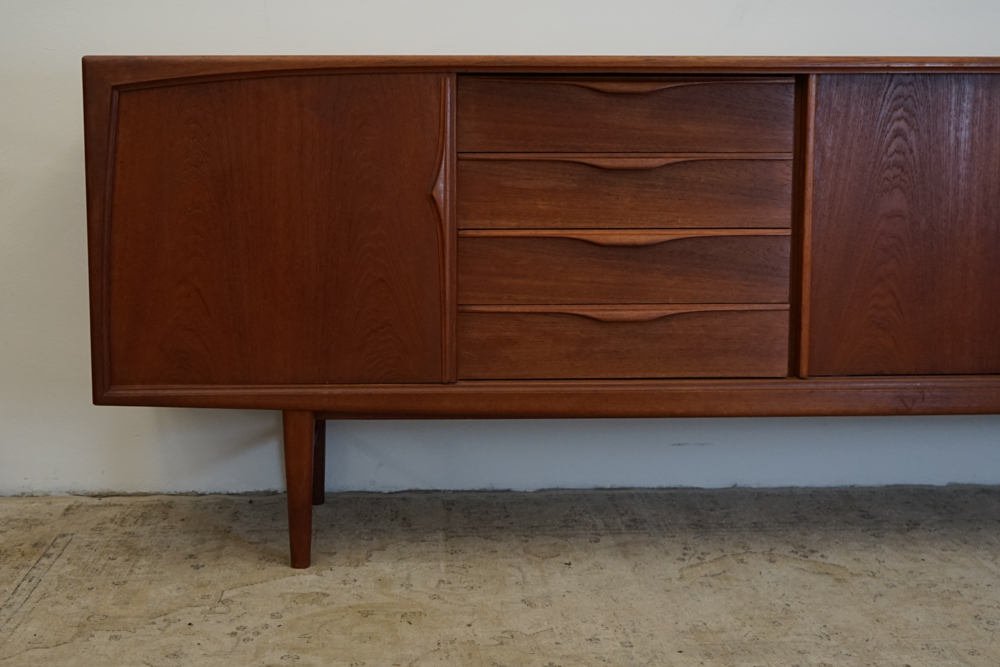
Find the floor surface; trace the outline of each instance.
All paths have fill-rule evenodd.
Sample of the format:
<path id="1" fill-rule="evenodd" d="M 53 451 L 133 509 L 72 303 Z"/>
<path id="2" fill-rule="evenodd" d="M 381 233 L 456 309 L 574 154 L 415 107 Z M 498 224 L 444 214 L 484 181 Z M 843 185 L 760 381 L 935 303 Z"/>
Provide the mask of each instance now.
<path id="1" fill-rule="evenodd" d="M 387 666 L 539 667 L 612 666 L 990 666 L 1000 665 L 1000 489 L 975 487 L 885 489 L 426 493 L 332 495 L 316 510 L 312 569 L 301 571 L 288 568 L 283 495 L 0 498 L 0 666 Z"/>

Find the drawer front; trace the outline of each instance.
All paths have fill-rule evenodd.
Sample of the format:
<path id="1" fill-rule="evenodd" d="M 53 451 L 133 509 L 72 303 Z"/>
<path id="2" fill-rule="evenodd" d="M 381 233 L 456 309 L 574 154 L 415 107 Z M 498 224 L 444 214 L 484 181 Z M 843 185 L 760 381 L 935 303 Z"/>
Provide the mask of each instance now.
<path id="1" fill-rule="evenodd" d="M 512 155 L 474 154 L 460 156 L 458 167 L 457 205 L 459 228 L 726 228 L 741 227 L 788 228 L 791 220 L 792 158 L 778 153 L 767 157 L 716 155 L 625 156 L 615 155 Z"/>
<path id="2" fill-rule="evenodd" d="M 584 152 L 592 151 L 663 152 L 791 152 L 793 144 L 794 87 L 792 78 L 742 78 L 738 79 L 678 77 L 654 80 L 642 78 L 501 78 L 466 76 L 458 78 L 457 150 L 464 152 Z"/>
<path id="3" fill-rule="evenodd" d="M 786 230 L 717 230 L 701 232 L 601 231 L 526 231 L 465 231 L 460 234 L 458 256 L 459 304 L 609 304 L 718 303 L 788 303 L 790 238 Z"/>
<path id="4" fill-rule="evenodd" d="M 599 308 L 547 307 L 463 307 L 458 312 L 458 379 L 579 379 L 703 377 L 782 377 L 788 374 L 788 306 L 711 306 L 670 309 L 638 307 Z"/>

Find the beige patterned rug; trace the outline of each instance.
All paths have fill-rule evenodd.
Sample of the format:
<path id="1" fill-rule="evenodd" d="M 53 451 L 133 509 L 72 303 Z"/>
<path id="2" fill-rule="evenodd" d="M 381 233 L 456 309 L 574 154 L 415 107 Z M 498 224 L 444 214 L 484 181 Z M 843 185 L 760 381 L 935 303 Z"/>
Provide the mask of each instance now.
<path id="1" fill-rule="evenodd" d="M 312 569 L 300 572 L 287 567 L 284 496 L 197 496 L 0 498 L 0 666 L 362 666 L 565 667 L 589 665 L 636 666 L 997 666 L 1000 660 L 1000 490 L 993 487 L 807 490 L 635 491 L 336 494 L 316 510 Z"/>

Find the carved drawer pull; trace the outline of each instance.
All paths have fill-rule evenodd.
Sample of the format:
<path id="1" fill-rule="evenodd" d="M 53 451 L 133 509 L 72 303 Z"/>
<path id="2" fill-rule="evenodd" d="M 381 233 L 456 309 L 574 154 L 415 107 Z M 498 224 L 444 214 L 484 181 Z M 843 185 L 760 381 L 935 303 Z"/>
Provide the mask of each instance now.
<path id="1" fill-rule="evenodd" d="M 564 306 L 552 305 L 530 306 L 502 306 L 468 305 L 459 307 L 459 312 L 472 313 L 500 313 L 505 314 L 572 315 L 608 323 L 635 323 L 648 322 L 672 316 L 702 312 L 783 310 L 789 310 L 788 304 L 693 304 L 681 306 L 651 306 L 633 305 L 611 306 Z"/>
<path id="2" fill-rule="evenodd" d="M 791 153 L 683 153 L 650 155 L 606 154 L 544 153 L 464 153 L 459 155 L 460 160 L 526 162 L 565 162 L 581 164 L 608 170 L 650 170 L 670 165 L 697 161 L 701 162 L 717 160 L 792 160 Z"/>
<path id="3" fill-rule="evenodd" d="M 540 83 L 553 83 L 581 87 L 603 93 L 616 95 L 625 94 L 646 94 L 668 89 L 688 86 L 749 83 L 775 83 L 788 84 L 788 79 L 765 79 L 745 78 L 743 79 L 712 79 L 678 80 L 580 80 L 576 81 L 569 79 L 537 81 Z"/>
<path id="4" fill-rule="evenodd" d="M 646 94 L 670 88 L 702 84 L 707 82 L 648 81 L 562 81 L 563 84 L 577 86 L 608 94 Z"/>
<path id="5" fill-rule="evenodd" d="M 790 236 L 790 230 L 784 229 L 703 229 L 678 231 L 642 230 L 560 230 L 462 230 L 459 238 L 553 239 L 561 239 L 582 241 L 605 247 L 636 247 L 651 246 L 684 239 L 729 237 L 738 236 Z"/>
<path id="6" fill-rule="evenodd" d="M 687 157 L 671 158 L 649 157 L 615 158 L 591 157 L 580 157 L 566 160 L 604 169 L 615 170 L 650 170 L 668 165 L 702 158 L 691 158 Z"/>
<path id="7" fill-rule="evenodd" d="M 567 313 L 591 319 L 596 321 L 610 323 L 634 323 L 649 322 L 676 315 L 705 311 L 705 309 L 686 309 L 639 309 L 633 310 L 609 309 L 605 310 L 601 309 L 574 311 L 566 311 Z"/>

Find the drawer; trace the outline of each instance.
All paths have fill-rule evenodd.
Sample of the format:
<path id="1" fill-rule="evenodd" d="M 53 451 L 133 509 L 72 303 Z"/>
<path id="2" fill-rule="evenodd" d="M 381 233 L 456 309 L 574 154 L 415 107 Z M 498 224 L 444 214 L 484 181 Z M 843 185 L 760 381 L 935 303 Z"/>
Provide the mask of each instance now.
<path id="1" fill-rule="evenodd" d="M 458 162 L 457 207 L 459 228 L 670 228 L 789 227 L 791 218 L 792 164 L 791 155 L 771 154 L 604 155 L 544 154 L 462 154 Z"/>
<path id="2" fill-rule="evenodd" d="M 510 230 L 468 230 L 460 232 L 458 250 L 458 298 L 460 304 L 633 304 L 694 303 L 787 303 L 789 294 L 790 238 L 788 230 L 707 230 L 690 232 L 637 230 L 606 231 Z"/>
<path id="3" fill-rule="evenodd" d="M 457 147 L 462 152 L 791 152 L 793 144 L 794 83 L 792 78 L 673 77 L 652 79 L 647 77 L 497 77 L 461 76 L 457 86 Z"/>
<path id="4" fill-rule="evenodd" d="M 458 320 L 458 379 L 545 379 L 715 377 L 782 377 L 788 374 L 788 305 L 707 305 L 678 307 L 626 306 L 609 307 L 537 306 L 460 306 Z"/>

